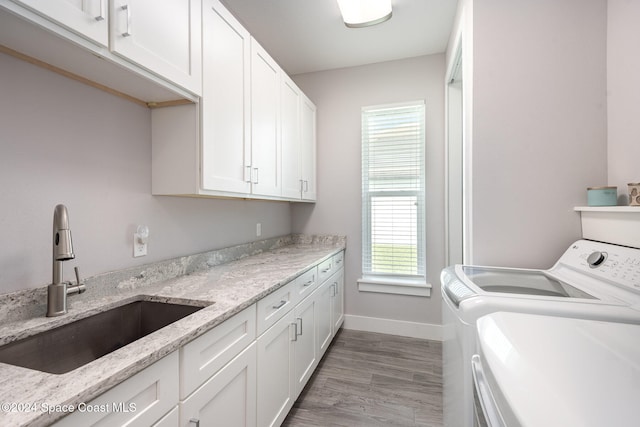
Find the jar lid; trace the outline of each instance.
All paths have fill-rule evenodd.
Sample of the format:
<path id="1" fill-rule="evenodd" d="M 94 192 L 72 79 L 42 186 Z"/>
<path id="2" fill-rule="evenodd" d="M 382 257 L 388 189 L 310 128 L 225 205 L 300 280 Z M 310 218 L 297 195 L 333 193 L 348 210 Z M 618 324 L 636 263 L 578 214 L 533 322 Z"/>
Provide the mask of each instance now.
<path id="1" fill-rule="evenodd" d="M 596 190 L 609 189 L 613 189 L 617 190 L 617 187 L 615 186 L 600 186 L 598 187 L 588 187 L 587 190 Z"/>
<path id="2" fill-rule="evenodd" d="M 628 183 L 628 185 L 637 186 L 639 186 L 640 184 L 640 183 Z"/>

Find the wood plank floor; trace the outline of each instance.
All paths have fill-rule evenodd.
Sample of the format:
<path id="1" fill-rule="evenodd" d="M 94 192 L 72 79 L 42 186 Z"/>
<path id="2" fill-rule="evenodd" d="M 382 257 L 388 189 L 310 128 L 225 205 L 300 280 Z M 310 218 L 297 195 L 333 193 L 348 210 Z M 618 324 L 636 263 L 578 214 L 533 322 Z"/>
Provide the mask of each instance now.
<path id="1" fill-rule="evenodd" d="M 283 423 L 284 427 L 304 427 L 361 426 L 365 427 L 388 426 L 442 426 L 442 350 L 440 342 L 423 340 L 359 331 L 341 330 Z"/>

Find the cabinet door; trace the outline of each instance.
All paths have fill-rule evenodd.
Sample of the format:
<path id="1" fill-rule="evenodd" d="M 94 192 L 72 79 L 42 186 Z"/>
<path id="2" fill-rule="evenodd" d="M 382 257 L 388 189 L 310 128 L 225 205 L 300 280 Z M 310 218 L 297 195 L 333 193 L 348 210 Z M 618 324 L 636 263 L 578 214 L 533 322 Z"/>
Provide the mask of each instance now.
<path id="1" fill-rule="evenodd" d="M 175 427 L 179 425 L 179 407 L 177 406 L 152 426 L 153 427 Z"/>
<path id="2" fill-rule="evenodd" d="M 216 374 L 181 404 L 180 417 L 180 426 L 186 427 L 196 425 L 203 427 L 211 426 L 256 427 L 256 346 L 254 342 Z"/>
<path id="3" fill-rule="evenodd" d="M 331 313 L 332 305 L 333 291 L 332 282 L 326 280 L 318 289 L 316 292 L 317 308 L 316 312 L 317 318 L 316 317 L 318 346 L 320 357 L 325 353 L 331 342 L 333 335 L 332 325 L 333 325 Z"/>
<path id="4" fill-rule="evenodd" d="M 107 7 L 108 0 L 12 0 L 16 3 L 23 5 L 39 14 L 44 16 L 59 24 L 104 47 L 108 47 L 108 30 Z"/>
<path id="5" fill-rule="evenodd" d="M 344 269 L 340 269 L 333 277 L 331 281 L 332 293 L 332 306 L 331 310 L 332 326 L 332 336 L 336 333 L 342 325 L 344 318 Z"/>
<path id="6" fill-rule="evenodd" d="M 282 73 L 281 88 L 281 104 L 280 133 L 282 153 L 282 196 L 294 199 L 301 199 L 302 186 L 300 165 L 301 155 L 300 150 L 301 146 L 300 119 L 300 105 L 301 93 L 294 83 L 286 74 Z"/>
<path id="7" fill-rule="evenodd" d="M 276 196 L 281 196 L 281 147 L 278 135 L 280 78 L 280 68 L 262 47 L 252 37 L 251 44 L 251 122 L 252 174 L 252 193 L 257 195 Z"/>
<path id="8" fill-rule="evenodd" d="M 292 310 L 257 339 L 258 354 L 257 391 L 258 398 L 257 407 L 257 412 L 258 425 L 262 427 L 280 426 L 293 404 L 294 398 L 295 382 L 293 376 L 293 364 L 295 331 L 294 312 Z"/>
<path id="9" fill-rule="evenodd" d="M 301 178 L 303 182 L 302 191 L 302 200 L 315 201 L 317 196 L 316 183 L 316 106 L 303 94 L 301 102 Z"/>
<path id="10" fill-rule="evenodd" d="M 308 297 L 296 307 L 294 314 L 296 325 L 294 329 L 296 335 L 294 353 L 294 377 L 296 384 L 294 400 L 298 396 L 311 376 L 318 362 L 319 353 L 317 349 L 318 343 L 315 320 L 318 304 L 314 293 Z"/>
<path id="11" fill-rule="evenodd" d="M 110 45 L 113 52 L 189 90 L 200 96 L 202 87 L 201 60 L 202 56 L 201 43 L 201 2 L 197 0 L 165 0 L 160 2 L 155 0 L 112 0 L 110 12 Z"/>
<path id="12" fill-rule="evenodd" d="M 87 408 L 95 408 L 95 410 L 82 412 L 76 411 L 57 422 L 54 427 L 118 426 L 123 425 L 131 427 L 144 427 L 152 425 L 175 407 L 178 402 L 179 375 L 178 370 L 178 352 L 175 351 L 96 398 L 87 404 Z"/>
<path id="13" fill-rule="evenodd" d="M 250 175 L 250 100 L 250 34 L 222 5 L 218 0 L 205 0 L 203 12 L 203 97 L 201 101 L 202 151 L 202 189 L 248 194 L 251 190 Z"/>

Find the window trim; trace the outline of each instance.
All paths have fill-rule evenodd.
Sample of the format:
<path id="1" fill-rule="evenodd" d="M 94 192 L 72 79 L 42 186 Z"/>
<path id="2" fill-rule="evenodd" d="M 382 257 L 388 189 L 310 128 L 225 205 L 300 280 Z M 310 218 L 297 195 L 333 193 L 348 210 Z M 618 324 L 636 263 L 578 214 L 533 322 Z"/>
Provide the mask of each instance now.
<path id="1" fill-rule="evenodd" d="M 368 292 L 392 294 L 406 295 L 426 297 L 430 297 L 431 293 L 432 285 L 426 281 L 424 277 L 417 277 L 413 279 L 400 279 L 396 277 L 388 277 L 363 275 L 363 277 L 357 280 L 358 286 L 358 290 L 362 292 Z"/>
<path id="2" fill-rule="evenodd" d="M 363 107 L 361 111 L 361 117 L 363 121 L 365 112 L 369 110 L 409 106 L 422 107 L 422 142 L 421 151 L 422 161 L 420 165 L 421 183 L 421 188 L 413 190 L 383 191 L 365 191 L 363 180 L 362 185 L 361 204 L 362 208 L 362 255 L 361 259 L 362 277 L 357 281 L 359 291 L 420 296 L 430 296 L 432 287 L 426 280 L 426 182 L 426 104 L 424 100 L 417 101 L 391 104 L 374 105 Z M 365 256 L 372 256 L 371 242 L 372 238 L 370 227 L 372 219 L 371 210 L 371 199 L 377 195 L 390 196 L 416 196 L 423 204 L 422 209 L 418 209 L 416 229 L 418 270 L 420 274 L 414 275 L 392 274 L 365 272 Z M 365 151 L 364 131 L 361 135 L 361 147 L 362 177 L 364 181 Z"/>

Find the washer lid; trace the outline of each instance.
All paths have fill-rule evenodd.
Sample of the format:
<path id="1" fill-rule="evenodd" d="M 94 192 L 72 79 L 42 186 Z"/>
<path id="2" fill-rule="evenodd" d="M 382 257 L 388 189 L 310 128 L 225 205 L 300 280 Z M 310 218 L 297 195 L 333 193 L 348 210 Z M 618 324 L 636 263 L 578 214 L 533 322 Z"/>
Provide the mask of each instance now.
<path id="1" fill-rule="evenodd" d="M 572 298 L 595 299 L 593 296 L 573 286 L 552 277 L 541 270 L 505 269 L 487 267 L 467 266 L 462 266 L 463 273 L 477 286 L 486 292 L 494 292 L 526 295 L 545 296 L 565 298 Z"/>
<path id="2" fill-rule="evenodd" d="M 493 313 L 479 319 L 477 324 L 480 352 L 483 366 L 496 401 L 507 425 L 542 426 L 638 426 L 640 417 L 640 325 L 634 325 L 515 313 Z"/>

